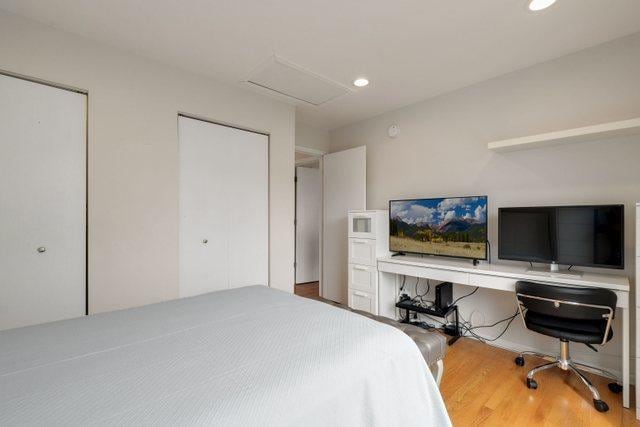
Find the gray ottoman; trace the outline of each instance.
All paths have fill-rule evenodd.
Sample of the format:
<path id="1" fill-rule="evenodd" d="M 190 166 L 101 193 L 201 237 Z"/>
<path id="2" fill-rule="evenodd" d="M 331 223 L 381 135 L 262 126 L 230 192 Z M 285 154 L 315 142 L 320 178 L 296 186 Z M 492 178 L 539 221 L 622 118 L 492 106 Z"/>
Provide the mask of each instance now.
<path id="1" fill-rule="evenodd" d="M 357 310 L 350 311 L 389 325 L 399 329 L 412 338 L 418 347 L 435 378 L 439 387 L 444 371 L 443 359 L 446 353 L 447 347 L 447 339 L 442 335 L 436 332 L 426 330 L 414 325 L 399 322 L 395 320 L 361 311 Z"/>
<path id="2" fill-rule="evenodd" d="M 332 301 L 321 299 L 325 302 L 340 308 L 345 309 L 399 329 L 412 338 L 418 347 L 435 378 L 439 387 L 444 371 L 443 359 L 447 350 L 447 339 L 442 335 L 436 332 L 426 330 L 414 325 L 402 323 L 395 320 L 384 317 L 371 314 L 367 312 L 357 310 L 353 310 L 341 304 L 336 303 Z"/>

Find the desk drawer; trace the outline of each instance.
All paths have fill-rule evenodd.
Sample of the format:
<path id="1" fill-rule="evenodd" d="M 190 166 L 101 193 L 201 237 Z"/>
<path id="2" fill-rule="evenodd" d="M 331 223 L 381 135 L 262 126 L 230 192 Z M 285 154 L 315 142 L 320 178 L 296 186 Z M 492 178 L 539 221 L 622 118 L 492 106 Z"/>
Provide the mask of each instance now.
<path id="1" fill-rule="evenodd" d="M 480 286 L 478 287 L 514 292 L 515 292 L 515 285 L 518 280 L 513 278 L 498 277 L 496 276 L 479 274 L 469 273 L 469 285 L 472 286 Z"/>
<path id="2" fill-rule="evenodd" d="M 377 300 L 375 294 L 367 292 L 351 289 L 349 289 L 348 298 L 348 303 L 349 307 L 355 310 L 359 310 L 371 313 L 377 315 Z"/>
<path id="3" fill-rule="evenodd" d="M 414 277 L 425 278 L 438 281 L 448 281 L 453 283 L 467 285 L 469 280 L 469 273 L 449 270 L 445 269 L 438 269 L 427 267 L 415 266 L 403 264 L 396 264 L 392 262 L 383 262 L 381 266 L 381 271 Z"/>
<path id="4" fill-rule="evenodd" d="M 359 265 L 355 264 L 350 264 L 348 268 L 348 289 L 355 289 L 375 293 L 377 292 L 376 280 L 377 272 L 376 267 L 372 266 Z"/>
<path id="5" fill-rule="evenodd" d="M 376 266 L 376 240 L 348 238 L 348 264 L 356 264 L 372 266 Z"/>

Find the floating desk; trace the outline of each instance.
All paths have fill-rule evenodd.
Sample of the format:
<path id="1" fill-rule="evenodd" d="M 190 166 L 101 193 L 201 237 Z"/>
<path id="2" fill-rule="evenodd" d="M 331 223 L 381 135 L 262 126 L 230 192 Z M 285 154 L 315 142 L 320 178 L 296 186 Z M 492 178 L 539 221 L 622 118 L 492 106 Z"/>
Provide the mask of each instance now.
<path id="1" fill-rule="evenodd" d="M 396 309 L 395 305 L 399 287 L 398 277 L 403 275 L 441 281 L 449 281 L 456 284 L 513 292 L 517 281 L 524 280 L 546 284 L 603 288 L 614 291 L 617 295 L 617 307 L 621 310 L 622 320 L 622 351 L 623 355 L 622 366 L 623 406 L 629 408 L 630 325 L 629 320 L 629 280 L 627 276 L 583 272 L 582 276 L 573 276 L 558 274 L 548 276 L 527 272 L 527 267 L 508 264 L 491 264 L 483 263 L 474 267 L 471 260 L 454 260 L 432 257 L 424 258 L 409 256 L 379 258 L 377 262 L 378 274 L 378 309 L 380 315 L 396 319 Z"/>

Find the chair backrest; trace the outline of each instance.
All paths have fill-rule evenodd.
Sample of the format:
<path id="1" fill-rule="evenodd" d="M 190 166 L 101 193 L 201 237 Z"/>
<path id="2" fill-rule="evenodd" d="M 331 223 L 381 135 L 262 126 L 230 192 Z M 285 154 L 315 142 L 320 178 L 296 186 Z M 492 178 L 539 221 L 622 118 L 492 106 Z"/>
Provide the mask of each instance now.
<path id="1" fill-rule="evenodd" d="M 520 308 L 545 315 L 578 320 L 602 320 L 613 319 L 615 312 L 617 297 L 613 291 L 599 288 L 558 286 L 522 281 L 518 281 L 516 285 L 516 294 Z"/>

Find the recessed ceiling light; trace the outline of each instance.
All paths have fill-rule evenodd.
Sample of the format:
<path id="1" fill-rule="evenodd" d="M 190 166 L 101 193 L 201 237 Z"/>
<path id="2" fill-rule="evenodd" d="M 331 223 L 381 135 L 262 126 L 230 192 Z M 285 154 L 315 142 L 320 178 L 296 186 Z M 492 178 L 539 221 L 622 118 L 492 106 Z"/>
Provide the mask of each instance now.
<path id="1" fill-rule="evenodd" d="M 365 78 L 358 78 L 353 81 L 354 86 L 359 87 L 364 87 L 368 85 L 369 84 L 369 80 Z"/>
<path id="2" fill-rule="evenodd" d="M 547 8 L 554 4 L 557 0 L 530 0 L 528 6 L 529 10 L 534 11 L 539 11 Z"/>

